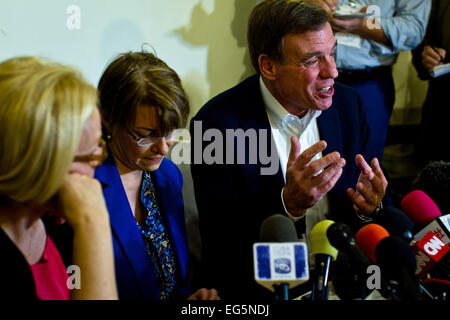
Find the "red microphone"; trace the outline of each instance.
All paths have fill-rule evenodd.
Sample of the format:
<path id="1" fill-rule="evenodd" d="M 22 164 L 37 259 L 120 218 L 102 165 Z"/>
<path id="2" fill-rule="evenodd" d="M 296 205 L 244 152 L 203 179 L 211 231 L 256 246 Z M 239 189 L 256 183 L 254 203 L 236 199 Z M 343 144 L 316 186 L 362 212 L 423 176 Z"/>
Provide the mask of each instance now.
<path id="1" fill-rule="evenodd" d="M 375 223 L 371 223 L 366 225 L 359 229 L 355 236 L 355 241 L 358 246 L 365 255 L 370 258 L 373 263 L 377 264 L 376 257 L 376 249 L 380 241 L 390 236 L 387 230 L 381 226 Z"/>

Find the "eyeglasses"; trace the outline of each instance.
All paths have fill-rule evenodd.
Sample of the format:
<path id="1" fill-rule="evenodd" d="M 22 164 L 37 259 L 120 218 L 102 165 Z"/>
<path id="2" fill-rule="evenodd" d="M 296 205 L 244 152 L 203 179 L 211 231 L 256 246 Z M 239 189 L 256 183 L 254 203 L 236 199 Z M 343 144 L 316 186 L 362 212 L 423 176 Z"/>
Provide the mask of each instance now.
<path id="1" fill-rule="evenodd" d="M 167 136 L 163 137 L 156 136 L 140 137 L 134 134 L 129 130 L 125 127 L 124 127 L 128 134 L 135 140 L 136 140 L 138 146 L 151 146 L 155 144 L 161 140 L 163 138 L 170 142 L 178 140 L 181 136 L 184 130 L 185 129 L 177 129 L 170 132 Z"/>
<path id="2" fill-rule="evenodd" d="M 96 168 L 100 166 L 106 159 L 108 155 L 107 152 L 106 143 L 103 138 L 100 138 L 99 143 L 99 147 L 102 148 L 102 153 L 100 154 L 83 155 L 79 156 L 75 156 L 73 161 L 76 162 L 81 162 L 88 163 L 92 168 Z"/>

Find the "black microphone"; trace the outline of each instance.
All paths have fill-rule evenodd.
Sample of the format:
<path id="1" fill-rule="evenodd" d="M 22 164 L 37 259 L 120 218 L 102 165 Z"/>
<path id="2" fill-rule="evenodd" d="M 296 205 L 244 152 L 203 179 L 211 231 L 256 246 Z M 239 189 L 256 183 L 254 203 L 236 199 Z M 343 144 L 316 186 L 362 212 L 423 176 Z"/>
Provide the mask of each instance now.
<path id="1" fill-rule="evenodd" d="M 329 227 L 327 231 L 327 237 L 331 245 L 339 250 L 339 253 L 332 269 L 331 276 L 331 280 L 334 286 L 335 291 L 341 300 L 365 299 L 373 290 L 367 287 L 367 280 L 368 276 L 367 272 L 368 268 L 371 264 L 369 260 L 355 243 L 355 239 L 351 231 L 350 227 L 340 222 L 336 222 Z"/>
<path id="2" fill-rule="evenodd" d="M 362 252 L 356 244 L 355 239 L 349 226 L 339 222 L 336 222 L 330 226 L 327 231 L 327 237 L 331 245 L 336 248 L 340 251 L 346 252 L 352 259 L 357 264 L 366 271 L 367 267 L 371 264 L 369 260 Z"/>
<path id="3" fill-rule="evenodd" d="M 355 239 L 358 246 L 371 261 L 380 267 L 379 288 L 380 293 L 385 297 L 389 299 L 398 301 L 405 300 L 405 293 L 399 285 L 398 275 L 394 271 L 400 272 L 406 268 L 411 282 L 418 281 L 410 274 L 415 272 L 415 256 L 408 244 L 403 240 L 397 236 L 390 236 L 385 228 L 375 223 L 371 223 L 362 227 L 355 235 Z M 397 267 L 401 269 L 400 271 L 395 269 Z M 380 258 L 382 262 L 378 261 Z"/>
<path id="4" fill-rule="evenodd" d="M 383 278 L 387 280 L 393 289 L 402 300 L 411 301 L 433 299 L 433 297 L 427 296 L 428 292 L 424 292 L 424 289 L 415 275 L 416 265 L 416 258 L 414 252 L 404 240 L 397 236 L 390 236 L 381 240 L 378 244 L 375 251 L 376 260 L 381 270 Z"/>
<path id="5" fill-rule="evenodd" d="M 413 235 L 412 231 L 415 226 L 411 219 L 403 212 L 395 207 L 390 206 L 382 209 L 379 215 L 375 216 L 374 222 L 384 227 L 388 231 L 390 235 L 395 235 L 400 237 L 405 240 L 409 244 L 413 239 Z"/>
<path id="6" fill-rule="evenodd" d="M 260 235 L 259 239 L 263 242 L 295 242 L 299 241 L 294 223 L 286 216 L 279 214 L 275 214 L 265 219 L 261 225 L 260 231 Z"/>

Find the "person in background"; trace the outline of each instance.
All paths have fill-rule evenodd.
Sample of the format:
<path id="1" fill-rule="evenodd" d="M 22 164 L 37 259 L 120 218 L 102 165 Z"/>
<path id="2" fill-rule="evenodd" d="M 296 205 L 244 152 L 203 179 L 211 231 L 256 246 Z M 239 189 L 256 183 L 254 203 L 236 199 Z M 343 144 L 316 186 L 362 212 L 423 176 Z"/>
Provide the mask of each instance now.
<path id="1" fill-rule="evenodd" d="M 392 73 L 392 67 L 396 62 L 399 52 L 411 50 L 420 44 L 425 34 L 432 0 L 308 0 L 320 5 L 330 13 L 331 17 L 330 22 L 334 31 L 337 42 L 336 64 L 340 74 L 336 80 L 354 88 L 361 96 L 366 112 L 372 138 L 376 148 L 378 158 L 382 160 L 390 119 L 395 101 L 395 88 Z M 338 16 L 337 12 L 341 11 L 346 7 L 365 14 L 374 12 L 372 16 L 351 18 Z"/>
<path id="2" fill-rule="evenodd" d="M 45 62 L 33 57 L 19 57 L 0 62 L 0 190 L 0 251 L 2 259 L 0 266 L 0 298 L 17 300 L 30 299 L 56 300 L 77 299 L 117 299 L 113 253 L 109 218 L 99 182 L 93 178 L 95 167 L 102 163 L 106 149 L 99 143 L 101 139 L 100 113 L 96 107 L 97 97 L 95 88 L 87 83 L 79 73 L 67 67 L 51 62 Z M 54 217 L 46 220 L 47 214 L 56 217 L 60 223 L 65 219 L 71 228 L 70 238 L 59 244 L 59 235 L 53 236 L 50 231 L 57 229 Z M 70 265 L 76 266 L 80 277 L 72 290 L 66 268 Z M 66 254 L 72 260 L 64 265 L 62 249 L 70 251 Z"/>
<path id="3" fill-rule="evenodd" d="M 435 78 L 431 77 L 430 72 L 434 67 L 450 62 L 449 54 L 450 50 L 450 1 L 433 0 L 431 13 L 426 35 L 424 41 L 413 52 L 413 64 L 418 72 L 418 76 L 423 80 L 429 80 L 429 85 L 426 99 L 423 105 L 422 110 L 421 128 L 419 138 L 416 147 L 415 155 L 422 167 L 431 161 L 450 161 L 450 148 L 442 146 L 441 141 L 448 141 L 450 138 L 450 132 L 447 127 L 448 123 L 447 118 L 439 115 L 448 111 L 450 107 L 450 102 L 446 93 L 450 84 L 450 73 L 445 74 Z"/>
<path id="4" fill-rule="evenodd" d="M 178 129 L 185 127 L 189 111 L 189 102 L 177 74 L 164 62 L 151 53 L 141 52 L 128 52 L 120 55 L 108 65 L 101 78 L 98 87 L 100 102 L 100 109 L 109 156 L 103 165 L 96 170 L 95 176 L 102 182 L 104 195 L 109 211 L 112 228 L 118 289 L 120 299 L 133 300 L 152 300 L 207 299 L 214 300 L 219 298 L 216 289 L 200 289 L 191 295 L 186 280 L 188 254 L 182 191 L 182 176 L 177 166 L 165 157 L 177 136 Z"/>

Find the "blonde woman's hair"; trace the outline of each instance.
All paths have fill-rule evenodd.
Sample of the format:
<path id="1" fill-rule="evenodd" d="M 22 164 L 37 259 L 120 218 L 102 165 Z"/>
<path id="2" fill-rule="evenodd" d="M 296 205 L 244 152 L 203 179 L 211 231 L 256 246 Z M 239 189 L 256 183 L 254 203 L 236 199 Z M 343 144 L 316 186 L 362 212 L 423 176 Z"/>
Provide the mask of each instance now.
<path id="1" fill-rule="evenodd" d="M 7 60 L 0 64 L 0 201 L 5 202 L 13 201 L 19 203 L 44 204 L 56 193 L 69 169 L 78 148 L 84 124 L 96 106 L 97 97 L 95 88 L 84 80 L 80 73 L 68 67 L 49 61 L 32 57 L 19 57 Z"/>

